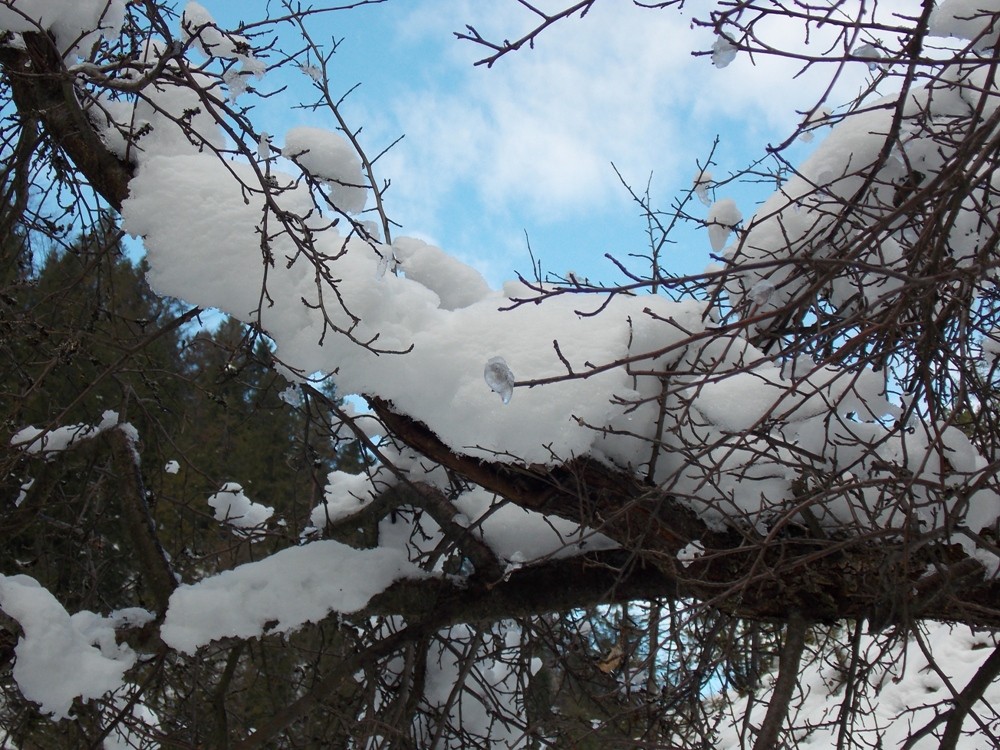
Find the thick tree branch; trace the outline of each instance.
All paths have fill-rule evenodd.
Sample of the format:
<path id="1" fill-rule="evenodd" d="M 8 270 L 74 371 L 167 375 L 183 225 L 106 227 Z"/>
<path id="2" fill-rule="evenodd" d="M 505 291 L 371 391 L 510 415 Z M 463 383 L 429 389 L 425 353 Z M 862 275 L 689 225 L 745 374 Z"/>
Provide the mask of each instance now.
<path id="1" fill-rule="evenodd" d="M 415 622 L 434 616 L 445 625 L 476 621 L 493 621 L 509 617 L 528 616 L 607 604 L 652 599 L 657 597 L 678 598 L 681 591 L 676 581 L 669 580 L 657 567 L 644 565 L 622 549 L 533 564 L 511 571 L 505 579 L 493 585 L 469 586 L 466 582 L 448 578 L 434 578 L 415 581 L 400 581 L 372 599 L 363 612 L 367 615 L 398 615 Z"/>
<path id="2" fill-rule="evenodd" d="M 123 485 L 121 496 L 123 520 L 139 562 L 139 567 L 156 603 L 157 612 L 162 616 L 166 612 L 170 596 L 178 584 L 160 542 L 147 502 L 147 495 L 139 464 L 139 458 L 134 445 L 123 430 L 119 428 L 105 431 L 100 437 L 109 447 Z"/>
<path id="3" fill-rule="evenodd" d="M 911 545 L 900 539 L 851 536 L 837 538 L 818 536 L 803 526 L 790 524 L 767 539 L 757 534 L 713 531 L 684 504 L 629 474 L 586 459 L 577 459 L 558 467 L 517 467 L 453 453 L 425 426 L 395 412 L 389 403 L 372 397 L 373 408 L 393 433 L 417 450 L 467 478 L 527 508 L 564 517 L 600 531 L 646 559 L 648 565 L 658 568 L 671 588 L 653 596 L 685 596 L 708 602 L 744 617 L 784 621 L 792 609 L 798 609 L 807 620 L 817 622 L 902 616 L 894 598 L 902 592 L 918 592 L 907 615 L 989 625 L 1000 623 L 1000 583 L 984 580 L 982 567 L 955 545 Z M 685 568 L 676 563 L 677 552 L 695 539 L 705 548 L 705 554 Z"/>
<path id="4" fill-rule="evenodd" d="M 787 717 L 794 690 L 799 678 L 799 668 L 804 647 L 807 628 L 807 623 L 798 612 L 792 612 L 789 617 L 785 640 L 780 656 L 778 674 L 771 695 L 767 710 L 754 745 L 754 750 L 767 750 L 778 746 L 777 742 L 780 731 Z"/>
<path id="5" fill-rule="evenodd" d="M 95 190 L 118 211 L 128 194 L 128 183 L 133 175 L 132 167 L 108 150 L 82 108 L 74 90 L 73 76 L 66 69 L 61 58 L 50 37 L 40 33 L 24 33 L 24 49 L 7 46 L 0 47 L 0 66 L 10 85 L 13 100 L 22 117 L 39 119 L 52 142 L 62 149 Z"/>

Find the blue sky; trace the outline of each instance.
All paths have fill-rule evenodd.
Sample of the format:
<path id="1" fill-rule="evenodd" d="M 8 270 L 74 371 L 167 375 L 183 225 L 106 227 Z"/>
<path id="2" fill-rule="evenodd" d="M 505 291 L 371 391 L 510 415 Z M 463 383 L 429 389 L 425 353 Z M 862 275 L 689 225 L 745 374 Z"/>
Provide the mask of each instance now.
<path id="1" fill-rule="evenodd" d="M 675 195 L 687 189 L 717 134 L 721 138 L 712 173 L 719 179 L 763 154 L 767 144 L 782 141 L 802 118 L 797 112 L 814 104 L 823 72 L 794 78 L 795 69 L 780 61 L 739 59 L 722 71 L 691 51 L 711 48 L 712 33 L 692 27 L 690 15 L 637 8 L 624 0 L 600 1 L 586 17 L 566 20 L 543 35 L 536 46 L 508 56 L 491 68 L 473 66 L 484 50 L 452 34 L 472 23 L 486 36 L 516 39 L 534 20 L 529 12 L 512 0 L 390 0 L 383 4 L 315 17 L 310 27 L 316 38 L 343 40 L 330 66 L 330 77 L 343 92 L 360 83 L 343 109 L 371 153 L 377 153 L 400 135 L 406 137 L 380 161 L 380 177 L 393 180 L 387 199 L 391 217 L 404 226 L 399 233 L 421 237 L 477 266 L 494 286 L 518 272 L 530 273 L 525 234 L 544 270 L 559 273 L 569 270 L 598 281 L 619 278 L 604 253 L 623 259 L 646 250 L 645 223 L 612 169 L 613 162 L 636 189 L 644 189 L 651 173 L 654 204 L 667 209 Z M 284 110 L 281 105 L 309 96 L 307 77 L 292 75 L 290 92 L 260 111 L 279 144 L 282 131 L 295 124 L 334 126 L 329 115 Z M 707 233 L 692 229 L 679 232 L 666 264 L 668 270 L 684 274 L 703 270 L 709 256 Z M 734 197 L 747 218 L 769 189 L 744 186 L 720 189 L 718 197 Z M 231 4 L 202 0 L 222 24 L 233 21 Z M 848 92 L 863 80 L 865 71 L 857 70 L 839 90 Z M 251 19 L 261 3 L 246 3 L 237 12 Z M 702 217 L 707 210 L 696 202 L 690 208 Z"/>

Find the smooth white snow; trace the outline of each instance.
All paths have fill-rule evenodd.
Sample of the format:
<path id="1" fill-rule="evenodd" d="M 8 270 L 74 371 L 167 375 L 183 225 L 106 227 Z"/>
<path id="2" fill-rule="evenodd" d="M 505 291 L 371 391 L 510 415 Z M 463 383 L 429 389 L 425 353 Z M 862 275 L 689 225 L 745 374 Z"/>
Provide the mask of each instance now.
<path id="1" fill-rule="evenodd" d="M 262 560 L 241 565 L 192 584 L 182 584 L 171 596 L 161 635 L 166 644 L 184 653 L 193 653 L 200 647 L 222 638 L 252 638 L 274 632 L 291 632 L 310 622 L 317 622 L 333 612 L 352 613 L 364 607 L 372 597 L 402 578 L 423 578 L 426 574 L 407 560 L 403 552 L 389 549 L 356 549 L 331 540 L 323 540 L 282 550 Z"/>
<path id="2" fill-rule="evenodd" d="M 57 718 L 70 718 L 73 699 L 80 697 L 85 702 L 102 696 L 121 687 L 124 673 L 135 663 L 136 655 L 127 645 L 116 643 L 115 628 L 124 624 L 140 624 L 153 618 L 144 610 L 127 610 L 106 618 L 86 610 L 70 615 L 48 590 L 31 577 L 24 575 L 0 576 L 0 608 L 20 624 L 23 634 L 15 647 L 14 677 L 24 697 L 38 704 L 42 712 Z"/>

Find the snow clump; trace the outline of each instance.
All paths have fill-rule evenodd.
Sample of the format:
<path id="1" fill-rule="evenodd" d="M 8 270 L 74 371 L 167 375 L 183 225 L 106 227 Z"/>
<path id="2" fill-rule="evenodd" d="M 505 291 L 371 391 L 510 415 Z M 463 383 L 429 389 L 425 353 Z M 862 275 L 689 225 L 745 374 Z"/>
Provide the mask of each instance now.
<path id="1" fill-rule="evenodd" d="M 730 235 L 742 220 L 742 214 L 733 199 L 726 198 L 715 202 L 709 209 L 708 216 L 706 223 L 708 229 L 710 242 L 713 251 L 718 252 L 724 248 Z"/>
<path id="2" fill-rule="evenodd" d="M 208 504 L 215 510 L 215 519 L 230 525 L 236 533 L 242 536 L 256 536 L 255 532 L 260 532 L 264 526 L 274 514 L 274 509 L 252 501 L 245 495 L 242 487 L 238 483 L 228 482 L 219 491 L 208 498 Z"/>
<path id="3" fill-rule="evenodd" d="M 293 128 L 286 133 L 283 155 L 293 160 L 310 175 L 328 185 L 331 192 L 330 198 L 336 208 L 346 213 L 358 213 L 363 210 L 367 199 L 366 182 L 362 174 L 361 161 L 354 149 L 344 138 L 326 129 L 304 126 Z"/>
<path id="4" fill-rule="evenodd" d="M 80 697 L 84 702 L 100 697 L 121 687 L 124 673 L 136 662 L 136 655 L 128 645 L 116 643 L 115 627 L 142 624 L 152 619 L 152 614 L 140 609 L 123 610 L 107 618 L 86 610 L 70 615 L 48 590 L 31 577 L 24 575 L 0 576 L 0 609 L 19 623 L 23 633 L 16 646 L 13 676 L 25 698 L 40 705 L 41 711 L 59 719 L 69 718 L 73 701 Z"/>

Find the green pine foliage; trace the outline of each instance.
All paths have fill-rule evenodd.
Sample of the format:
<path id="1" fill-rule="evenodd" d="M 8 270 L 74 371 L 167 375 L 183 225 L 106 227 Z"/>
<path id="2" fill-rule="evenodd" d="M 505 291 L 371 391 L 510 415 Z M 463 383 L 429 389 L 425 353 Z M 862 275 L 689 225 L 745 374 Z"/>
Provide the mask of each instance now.
<path id="1" fill-rule="evenodd" d="M 145 283 L 143 265 L 129 259 L 113 217 L 105 215 L 96 230 L 59 249 L 32 247 L 31 233 L 14 222 L 0 240 L 0 485 L 5 506 L 1 523 L 0 568 L 7 574 L 26 572 L 51 591 L 70 609 L 104 612 L 137 605 L 156 610 L 152 586 L 142 576 L 127 514 L 129 503 L 142 508 L 182 580 L 190 580 L 295 543 L 321 498 L 330 470 L 361 471 L 367 463 L 357 444 L 335 439 L 329 410 L 334 388 L 325 382 L 293 387 L 275 371 L 271 346 L 265 337 L 235 321 L 187 309 L 179 302 L 157 298 Z M 169 713 L 162 730 L 182 737 L 205 719 L 184 710 L 212 710 L 214 677 L 222 673 L 237 699 L 229 700 L 227 709 L 241 722 L 260 723 L 303 690 L 303 653 L 333 664 L 353 650 L 352 634 L 334 624 L 271 643 L 226 645 L 191 662 L 179 659 L 172 674 L 181 680 L 149 686 L 147 699 Z M 87 747 L 103 724 L 96 706 L 79 706 L 75 722 L 48 723 L 22 698 L 7 674 L 0 675 L 3 731 L 21 747 Z M 29 424 L 41 429 L 98 424 L 106 411 L 116 411 L 138 434 L 141 497 L 127 497 L 137 486 L 128 474 L 135 464 L 121 461 L 105 436 L 83 441 L 50 460 L 11 446 L 11 438 Z M 228 482 L 238 482 L 252 501 L 275 508 L 273 521 L 251 541 L 217 520 L 206 500 Z M 350 689 L 337 697 L 338 708 L 299 727 L 302 738 L 349 737 L 360 694 Z M 222 713 L 217 729 L 224 733 L 226 721 Z M 0 657 L 13 645 L 0 642 Z"/>
<path id="2" fill-rule="evenodd" d="M 322 401 L 298 390 L 298 399 L 280 396 L 289 383 L 275 372 L 267 340 L 232 319 L 210 327 L 176 301 L 160 299 L 146 286 L 143 265 L 129 260 L 112 216 L 105 216 L 95 231 L 59 250 L 37 253 L 22 230 L 7 235 L 0 246 L 0 406 L 4 421 L 2 453 L 5 496 L 18 505 L 5 524 L 4 570 L 25 569 L 71 606 L 104 611 L 133 602 L 137 581 L 131 547 L 120 518 L 121 472 L 100 440 L 87 441 L 52 462 L 10 447 L 10 438 L 29 424 L 42 429 L 97 424 L 108 410 L 136 428 L 147 506 L 181 575 L 230 567 L 250 555 L 250 543 L 216 520 L 206 500 L 227 482 L 238 482 L 253 501 L 275 508 L 274 525 L 265 531 L 284 545 L 307 524 L 311 508 L 321 500 L 328 472 L 335 468 L 347 471 L 363 468 L 362 454 L 353 446 L 339 446 L 330 438 L 328 410 Z M 332 399 L 332 388 L 318 385 L 318 393 Z M 39 520 L 47 533 L 37 533 Z"/>

